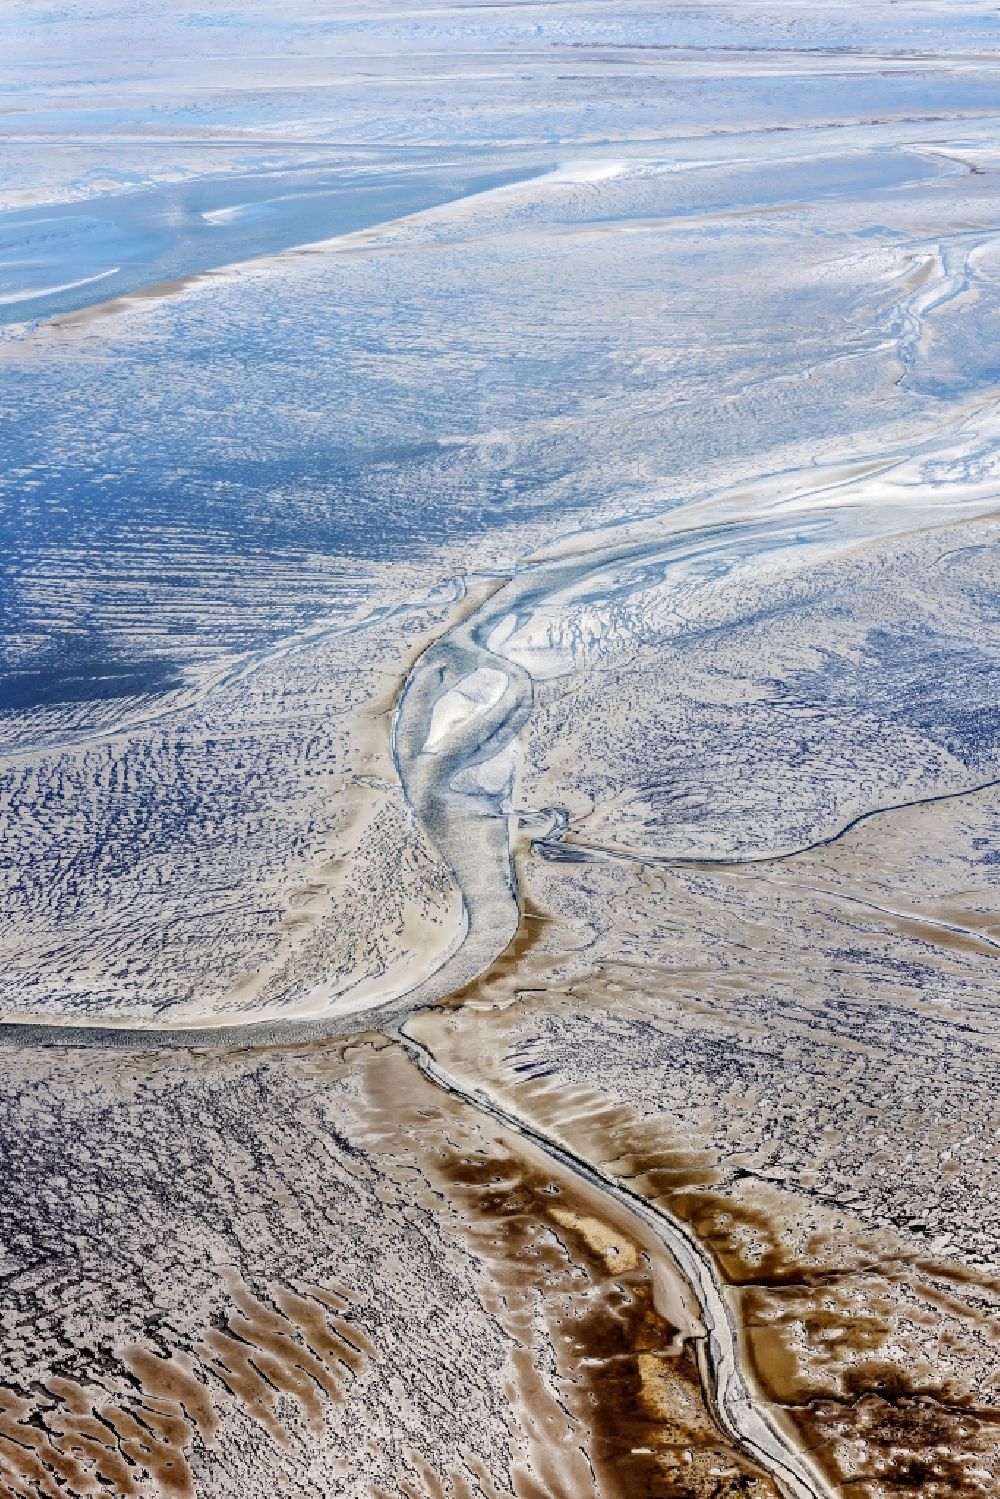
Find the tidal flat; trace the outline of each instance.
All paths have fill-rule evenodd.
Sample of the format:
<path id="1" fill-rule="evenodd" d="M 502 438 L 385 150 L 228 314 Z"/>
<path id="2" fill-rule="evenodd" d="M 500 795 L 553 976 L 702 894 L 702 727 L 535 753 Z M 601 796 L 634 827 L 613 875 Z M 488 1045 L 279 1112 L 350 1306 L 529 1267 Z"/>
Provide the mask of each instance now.
<path id="1" fill-rule="evenodd" d="M 0 1499 L 335 1499 L 1000 1499 L 1000 565 L 1000 19 L 986 0 L 559 3 L 406 8 L 309 0 L 171 0 L 160 8 L 9 0 L 0 17 L 0 445 Z"/>

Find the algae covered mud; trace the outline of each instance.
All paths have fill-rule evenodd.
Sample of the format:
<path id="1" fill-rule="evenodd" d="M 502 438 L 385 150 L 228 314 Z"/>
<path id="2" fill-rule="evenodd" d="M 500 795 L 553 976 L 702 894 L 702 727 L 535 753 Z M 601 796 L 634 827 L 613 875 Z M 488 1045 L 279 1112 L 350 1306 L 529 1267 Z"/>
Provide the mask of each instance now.
<path id="1" fill-rule="evenodd" d="M 665 1496 L 722 1499 L 1000 1495 L 1000 1215 L 996 1166 L 1000 837 L 996 516 L 1000 511 L 998 17 L 970 3 L 503 6 L 167 5 L 152 16 L 110 0 L 64 9 L 17 1 L 0 18 L 7 73 L 0 198 L 1 936 L 0 1493 L 15 1495 Z"/>

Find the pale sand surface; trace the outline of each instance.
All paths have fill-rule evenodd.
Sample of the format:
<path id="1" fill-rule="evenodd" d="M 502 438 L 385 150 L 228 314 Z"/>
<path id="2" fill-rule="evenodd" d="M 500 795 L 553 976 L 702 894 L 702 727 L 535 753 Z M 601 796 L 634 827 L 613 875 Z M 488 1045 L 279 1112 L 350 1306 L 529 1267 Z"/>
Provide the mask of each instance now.
<path id="1" fill-rule="evenodd" d="M 0 166 L 0 555 L 0 1496 L 29 1499 L 1000 1499 L 997 963 L 1000 959 L 999 552 L 997 21 L 989 0 L 698 5 L 316 6 L 293 0 L 42 8 L 16 0 L 0 10 L 5 151 Z"/>

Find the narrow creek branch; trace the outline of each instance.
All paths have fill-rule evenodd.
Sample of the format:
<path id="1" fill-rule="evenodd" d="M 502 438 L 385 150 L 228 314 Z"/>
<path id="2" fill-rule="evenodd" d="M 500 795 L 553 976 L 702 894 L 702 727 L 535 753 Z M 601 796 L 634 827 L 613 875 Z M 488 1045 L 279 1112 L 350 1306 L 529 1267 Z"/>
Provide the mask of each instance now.
<path id="1" fill-rule="evenodd" d="M 521 1137 L 650 1229 L 693 1292 L 705 1330 L 699 1346 L 705 1392 L 716 1421 L 726 1437 L 770 1475 L 789 1499 L 833 1499 L 833 1490 L 793 1442 L 750 1387 L 740 1360 L 738 1327 L 711 1260 L 696 1238 L 677 1220 L 478 1088 L 467 1088 L 443 1068 L 426 1046 L 408 1033 L 406 1018 L 386 1029 L 423 1074 L 437 1086 Z"/>

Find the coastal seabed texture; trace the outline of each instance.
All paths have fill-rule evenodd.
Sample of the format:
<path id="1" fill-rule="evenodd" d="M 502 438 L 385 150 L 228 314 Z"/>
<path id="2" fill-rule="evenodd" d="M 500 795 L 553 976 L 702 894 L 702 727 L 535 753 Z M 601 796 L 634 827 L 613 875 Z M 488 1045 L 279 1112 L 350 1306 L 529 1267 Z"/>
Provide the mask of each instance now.
<path id="1" fill-rule="evenodd" d="M 419 8 L 373 0 L 5 0 L 0 19 L 0 1497 L 28 1499 L 991 1499 L 1000 1489 L 1000 18 L 986 1 L 446 0 Z"/>

